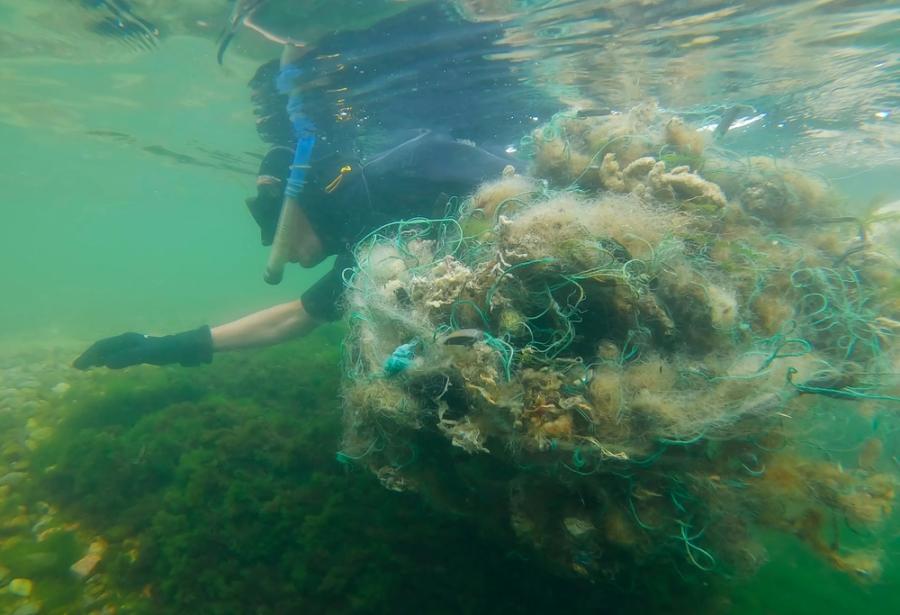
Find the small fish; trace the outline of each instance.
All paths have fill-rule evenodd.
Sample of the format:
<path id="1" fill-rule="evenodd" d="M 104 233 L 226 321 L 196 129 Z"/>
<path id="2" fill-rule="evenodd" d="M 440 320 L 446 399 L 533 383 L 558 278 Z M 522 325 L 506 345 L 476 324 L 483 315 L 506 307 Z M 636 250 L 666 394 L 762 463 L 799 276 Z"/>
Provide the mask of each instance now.
<path id="1" fill-rule="evenodd" d="M 743 116 L 756 113 L 756 109 L 748 105 L 739 104 L 726 108 L 723 112 L 719 122 L 713 132 L 714 139 L 718 140 L 724 137 L 736 120 Z"/>
<path id="2" fill-rule="evenodd" d="M 445 345 L 471 346 L 475 343 L 484 339 L 484 332 L 477 329 L 463 329 L 452 332 L 446 335 L 441 338 L 440 342 Z"/>

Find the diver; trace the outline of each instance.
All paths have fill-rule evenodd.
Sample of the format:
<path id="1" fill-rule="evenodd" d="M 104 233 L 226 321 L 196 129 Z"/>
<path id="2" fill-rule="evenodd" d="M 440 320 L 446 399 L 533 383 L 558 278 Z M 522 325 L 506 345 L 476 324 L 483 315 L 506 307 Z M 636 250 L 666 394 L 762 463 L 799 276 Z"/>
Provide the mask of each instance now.
<path id="1" fill-rule="evenodd" d="M 352 245 L 368 233 L 388 223 L 406 219 L 443 217 L 452 198 L 465 196 L 485 180 L 499 177 L 506 167 L 520 168 L 522 163 L 511 155 L 519 138 L 559 109 L 556 101 L 527 83 L 521 66 L 508 59 L 491 59 L 502 53 L 502 24 L 466 22 L 432 2 L 391 17 L 366 31 L 331 34 L 311 48 L 287 44 L 281 58 L 262 65 L 250 82 L 258 133 L 271 147 L 260 165 L 256 196 L 246 202 L 260 228 L 262 244 L 272 247 L 264 279 L 277 285 L 287 262 L 309 268 L 336 254 L 333 268 L 294 301 L 277 305 L 225 324 L 160 337 L 131 332 L 97 341 L 73 362 L 77 369 L 104 366 L 115 369 L 137 364 L 178 364 L 189 366 L 211 362 L 217 352 L 270 345 L 302 336 L 324 323 L 340 319 L 344 271 L 353 266 Z"/>

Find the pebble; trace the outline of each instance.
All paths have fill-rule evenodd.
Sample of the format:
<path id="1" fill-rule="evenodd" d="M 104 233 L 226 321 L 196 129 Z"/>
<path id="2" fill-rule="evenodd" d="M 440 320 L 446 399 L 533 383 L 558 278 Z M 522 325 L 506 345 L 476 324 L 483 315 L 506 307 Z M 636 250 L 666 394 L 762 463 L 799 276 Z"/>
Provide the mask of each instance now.
<path id="1" fill-rule="evenodd" d="M 64 395 L 71 387 L 70 383 L 64 382 L 60 382 L 51 388 L 51 392 L 57 395 Z"/>
<path id="2" fill-rule="evenodd" d="M 82 579 L 90 575 L 94 570 L 101 560 L 101 556 L 93 553 L 89 553 L 79 560 L 70 566 L 70 570 L 77 576 Z"/>
<path id="3" fill-rule="evenodd" d="M 51 536 L 56 533 L 64 530 L 60 527 L 51 527 L 42 531 L 36 535 L 36 539 L 39 543 L 44 541 Z"/>
<path id="4" fill-rule="evenodd" d="M 0 457 L 11 460 L 15 459 L 21 456 L 22 452 L 22 446 L 17 442 L 4 442 L 0 448 Z"/>
<path id="5" fill-rule="evenodd" d="M 102 556 L 105 552 L 109 544 L 102 538 L 98 538 L 91 542 L 88 549 L 88 553 L 100 555 Z"/>
<path id="6" fill-rule="evenodd" d="M 33 583 L 30 579 L 22 578 L 16 578 L 11 580 L 7 589 L 12 594 L 23 597 L 27 597 L 31 595 L 33 588 Z"/>
<path id="7" fill-rule="evenodd" d="M 27 477 L 27 473 L 14 471 L 6 474 L 0 477 L 0 486 L 9 485 L 7 486 L 13 487 L 19 484 Z"/>
<path id="8" fill-rule="evenodd" d="M 54 521 L 51 516 L 44 516 L 33 526 L 31 530 L 33 534 L 37 535 L 46 530 L 52 527 Z"/>
<path id="9" fill-rule="evenodd" d="M 588 536 L 595 532 L 596 528 L 590 521 L 575 517 L 566 517 L 564 520 L 564 524 L 566 529 L 571 536 L 576 539 L 580 539 Z"/>
<path id="10" fill-rule="evenodd" d="M 40 442 L 45 441 L 51 438 L 53 434 L 52 428 L 48 427 L 42 427 L 32 430 L 30 439 Z"/>
<path id="11" fill-rule="evenodd" d="M 80 578 L 84 578 L 90 575 L 94 570 L 101 560 L 108 546 L 105 540 L 99 538 L 90 544 L 85 556 L 71 566 L 70 570 Z"/>

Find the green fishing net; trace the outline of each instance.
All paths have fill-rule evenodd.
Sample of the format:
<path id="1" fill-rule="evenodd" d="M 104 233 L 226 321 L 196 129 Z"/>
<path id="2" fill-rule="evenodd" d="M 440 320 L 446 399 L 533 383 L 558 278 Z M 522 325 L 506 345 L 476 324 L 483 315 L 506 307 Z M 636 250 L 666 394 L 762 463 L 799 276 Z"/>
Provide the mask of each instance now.
<path id="1" fill-rule="evenodd" d="M 835 567 L 866 581 L 878 578 L 881 556 L 878 536 L 848 546 L 836 537 L 830 519 L 838 515 L 856 528 L 878 529 L 891 514 L 896 483 L 880 436 L 861 427 L 898 409 L 896 334 L 900 333 L 897 264 L 872 237 L 873 219 L 851 214 L 826 183 L 783 162 L 765 158 L 741 158 L 720 150 L 681 120 L 646 104 L 625 114 L 591 117 L 562 113 L 524 140 L 532 164 L 528 176 L 506 172 L 463 199 L 451 200 L 444 219 L 400 221 L 376 230 L 356 245 L 356 268 L 345 272 L 350 333 L 345 343 L 344 438 L 338 460 L 370 469 L 390 489 L 418 491 L 437 505 L 511 525 L 517 536 L 556 569 L 592 579 L 613 578 L 648 564 L 729 574 L 752 574 L 767 558 L 757 530 L 766 527 L 797 536 Z M 853 441 L 841 460 L 829 452 L 831 436 L 821 435 L 823 420 L 834 415 L 855 417 Z"/>

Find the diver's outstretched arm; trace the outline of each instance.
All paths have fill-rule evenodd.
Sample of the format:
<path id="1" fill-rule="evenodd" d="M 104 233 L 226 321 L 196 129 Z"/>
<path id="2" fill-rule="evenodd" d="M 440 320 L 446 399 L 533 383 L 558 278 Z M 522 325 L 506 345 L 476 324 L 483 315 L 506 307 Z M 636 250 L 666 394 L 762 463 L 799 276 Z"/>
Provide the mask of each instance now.
<path id="1" fill-rule="evenodd" d="M 83 370 L 99 366 L 117 369 L 139 364 L 163 365 L 177 363 L 187 367 L 211 362 L 214 352 L 270 345 L 307 334 L 321 323 L 308 314 L 300 299 L 254 313 L 229 323 L 212 328 L 205 325 L 196 329 L 166 336 L 153 336 L 132 332 L 100 340 L 92 345 L 74 361 L 73 367 Z"/>
<path id="2" fill-rule="evenodd" d="M 231 322 L 212 328 L 211 332 L 213 348 L 215 352 L 270 345 L 308 334 L 321 323 L 309 315 L 305 309 L 301 300 L 297 300 L 278 305 L 253 313 Z"/>

